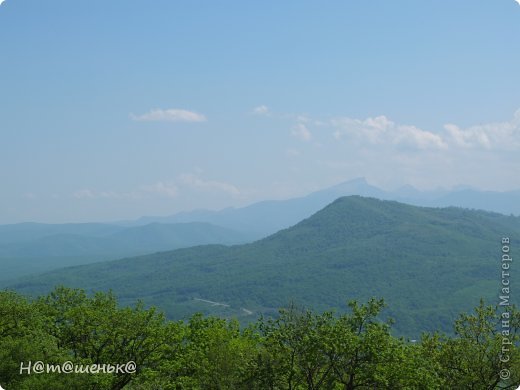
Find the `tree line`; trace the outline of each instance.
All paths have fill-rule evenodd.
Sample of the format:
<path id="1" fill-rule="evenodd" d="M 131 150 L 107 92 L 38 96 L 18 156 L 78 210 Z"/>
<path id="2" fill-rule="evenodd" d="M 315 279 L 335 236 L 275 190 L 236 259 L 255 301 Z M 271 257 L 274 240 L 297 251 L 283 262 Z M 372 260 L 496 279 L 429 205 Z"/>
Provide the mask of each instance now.
<path id="1" fill-rule="evenodd" d="M 141 302 L 132 307 L 121 307 L 111 292 L 88 295 L 83 290 L 58 287 L 49 294 L 33 300 L 11 291 L 0 291 L 0 385 L 9 390 L 69 389 L 162 389 L 313 389 L 516 389 L 520 384 L 520 314 L 515 307 L 508 308 L 506 317 L 503 308 L 480 303 L 471 314 L 464 313 L 455 321 L 453 336 L 437 333 L 422 335 L 421 339 L 412 341 L 393 336 L 391 321 L 380 321 L 380 314 L 385 305 L 383 300 L 372 299 L 365 303 L 349 302 L 345 314 L 329 312 L 318 313 L 291 305 L 281 310 L 276 318 L 259 318 L 255 324 L 241 328 L 237 321 L 196 314 L 187 321 L 170 321 L 154 308 L 146 308 Z M 135 362 L 135 372 L 65 373 L 61 372 L 27 373 L 28 362 L 59 365 L 68 362 L 84 366 Z"/>

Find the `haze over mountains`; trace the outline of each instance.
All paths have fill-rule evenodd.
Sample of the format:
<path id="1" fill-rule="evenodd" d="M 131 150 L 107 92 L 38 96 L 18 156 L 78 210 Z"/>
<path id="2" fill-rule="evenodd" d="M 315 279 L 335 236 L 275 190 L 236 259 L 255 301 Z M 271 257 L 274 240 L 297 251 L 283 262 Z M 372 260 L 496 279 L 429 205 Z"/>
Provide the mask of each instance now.
<path id="1" fill-rule="evenodd" d="M 223 315 L 232 315 L 253 320 L 261 313 L 270 314 L 291 301 L 319 310 L 345 307 L 345 301 L 351 299 L 365 300 L 373 296 L 386 298 L 390 308 L 388 314 L 396 319 L 395 330 L 411 337 L 418 337 L 421 331 L 440 330 L 451 331 L 450 325 L 456 313 L 473 308 L 482 296 L 490 303 L 497 303 L 499 286 L 501 237 L 508 236 L 514 242 L 520 242 L 520 217 L 456 208 L 427 208 L 356 196 L 341 198 L 296 225 L 253 243 L 233 246 L 207 245 L 125 259 L 63 269 L 11 283 L 9 287 L 26 294 L 39 294 L 49 291 L 57 284 L 94 290 L 114 290 L 122 302 L 129 303 L 139 299 L 157 306 L 172 318 L 183 318 L 197 311 Z M 513 289 L 520 290 L 518 279 L 513 279 Z M 513 247 L 513 257 L 517 256 L 519 250 Z"/>
<path id="2" fill-rule="evenodd" d="M 0 280 L 5 280 L 26 274 L 42 272 L 56 268 L 119 258 L 197 245 L 217 243 L 222 244 L 230 244 L 246 242 L 249 238 L 237 231 L 206 223 L 191 222 L 171 224 L 150 223 L 142 226 L 128 227 L 106 224 L 68 224 L 52 225 L 31 223 L 0 226 L 0 262 L 2 270 Z"/>
<path id="3" fill-rule="evenodd" d="M 206 222 L 248 233 L 257 239 L 293 225 L 324 207 L 341 196 L 356 195 L 387 200 L 393 200 L 418 206 L 441 207 L 454 206 L 458 207 L 491 211 L 506 214 L 520 215 L 520 190 L 505 192 L 482 191 L 461 186 L 453 190 L 445 190 L 421 191 L 407 185 L 395 191 L 386 191 L 369 184 L 365 178 L 358 178 L 315 192 L 303 197 L 284 200 L 275 200 L 259 202 L 242 208 L 227 208 L 219 211 L 199 210 L 183 212 L 166 217 L 144 217 L 130 224 L 141 224 L 153 222 L 171 223 L 184 222 Z"/>
<path id="4" fill-rule="evenodd" d="M 41 272 L 61 267 L 107 260 L 205 244 L 233 244 L 253 241 L 294 225 L 321 209 L 341 196 L 358 195 L 398 201 L 414 205 L 438 207 L 452 206 L 493 211 L 505 214 L 520 215 L 520 191 L 500 192 L 487 192 L 464 188 L 423 192 L 408 186 L 392 192 L 383 190 L 371 185 L 362 177 L 302 197 L 285 200 L 262 201 L 242 208 L 227 208 L 219 211 L 203 210 L 188 211 L 165 217 L 143 217 L 135 221 L 107 223 L 57 224 L 44 224 L 26 223 L 10 225 L 0 225 L 0 262 L 2 269 L 0 280 L 6 280 L 23 275 Z"/>

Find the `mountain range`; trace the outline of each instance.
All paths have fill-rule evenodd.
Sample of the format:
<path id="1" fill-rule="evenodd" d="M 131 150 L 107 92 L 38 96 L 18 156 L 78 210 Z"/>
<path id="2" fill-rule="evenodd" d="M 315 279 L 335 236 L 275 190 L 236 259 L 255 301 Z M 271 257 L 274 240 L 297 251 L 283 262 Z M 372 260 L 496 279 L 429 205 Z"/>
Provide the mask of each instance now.
<path id="1" fill-rule="evenodd" d="M 456 208 L 431 208 L 356 196 L 341 197 L 313 215 L 291 227 L 252 243 L 231 246 L 206 245 L 105 262 L 67 268 L 10 283 L 9 287 L 21 292 L 34 295 L 47 292 L 58 284 L 94 290 L 113 290 L 123 303 L 131 303 L 138 299 L 157 306 L 171 318 L 184 318 L 198 311 L 241 318 L 245 323 L 261 314 L 272 315 L 280 307 L 292 302 L 318 310 L 334 308 L 341 310 L 349 299 L 366 300 L 371 297 L 384 297 L 388 304 L 387 315 L 395 319 L 396 332 L 415 338 L 423 331 L 444 330 L 448 332 L 456 314 L 474 307 L 482 297 L 490 304 L 497 303 L 500 283 L 501 237 L 508 236 L 513 243 L 520 242 L 520 217 L 502 215 L 497 213 Z M 512 289 L 520 291 L 520 279 L 511 279 Z M 519 250 L 512 245 L 514 258 Z"/>
<path id="2" fill-rule="evenodd" d="M 154 222 L 168 223 L 189 222 L 206 222 L 243 232 L 257 239 L 293 225 L 321 209 L 339 197 L 353 195 L 396 201 L 419 206 L 436 207 L 447 207 L 451 206 L 497 212 L 498 213 L 520 215 L 520 190 L 503 192 L 493 191 L 482 191 L 463 186 L 450 190 L 440 189 L 428 191 L 420 191 L 411 186 L 405 186 L 393 191 L 386 191 L 368 183 L 365 178 L 357 178 L 301 197 L 284 200 L 274 200 L 258 202 L 245 207 L 237 208 L 227 208 L 220 210 L 197 210 L 179 213 L 164 217 L 143 217 L 135 221 L 127 222 L 132 225 L 144 224 Z"/>
<path id="3" fill-rule="evenodd" d="M 230 229 L 206 223 L 191 222 L 171 224 L 150 223 L 142 226 L 127 227 L 114 225 L 89 223 L 83 224 L 59 224 L 55 225 L 26 223 L 22 224 L 0 226 L 0 256 L 1 272 L 0 281 L 32 273 L 37 273 L 56 268 L 101 261 L 197 245 L 214 243 L 225 244 L 241 243 L 250 240 L 247 236 Z"/>
<path id="4" fill-rule="evenodd" d="M 183 212 L 164 217 L 143 217 L 138 220 L 108 223 L 54 224 L 25 223 L 9 225 L 0 225 L 0 261 L 1 267 L 0 280 L 6 280 L 32 273 L 37 273 L 61 267 L 108 260 L 203 244 L 229 244 L 251 242 L 292 226 L 316 212 L 341 196 L 356 195 L 396 201 L 421 206 L 439 207 L 452 206 L 493 211 L 505 214 L 520 215 L 520 191 L 498 192 L 488 192 L 462 187 L 451 190 L 420 191 L 408 185 L 395 191 L 385 191 L 370 184 L 363 178 L 358 178 L 298 198 L 257 202 L 246 207 L 217 210 L 198 210 Z"/>

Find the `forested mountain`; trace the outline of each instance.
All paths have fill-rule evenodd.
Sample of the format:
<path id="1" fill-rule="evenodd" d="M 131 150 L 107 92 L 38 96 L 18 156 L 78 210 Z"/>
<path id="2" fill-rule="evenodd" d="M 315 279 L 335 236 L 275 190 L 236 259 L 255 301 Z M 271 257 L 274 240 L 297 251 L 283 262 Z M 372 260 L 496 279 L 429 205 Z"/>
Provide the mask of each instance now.
<path id="1" fill-rule="evenodd" d="M 520 191 L 500 192 L 486 192 L 465 188 L 453 190 L 419 191 L 409 185 L 395 191 L 385 191 L 371 185 L 363 178 L 358 178 L 310 194 L 303 197 L 284 200 L 274 200 L 258 202 L 242 208 L 228 208 L 216 211 L 208 210 L 195 210 L 164 217 L 143 217 L 134 221 L 122 221 L 110 223 L 85 223 L 51 224 L 25 223 L 0 226 L 0 262 L 1 268 L 0 281 L 62 267 L 102 261 L 204 244 L 232 244 L 249 242 L 260 239 L 293 225 L 313 214 L 341 196 L 358 195 L 398 201 L 414 205 L 438 207 L 453 206 L 494 211 L 506 214 L 520 214 Z"/>
<path id="2" fill-rule="evenodd" d="M 247 242 L 247 237 L 233 230 L 205 223 L 188 223 L 166 224 L 153 223 L 142 226 L 128 227 L 106 224 L 60 224 L 54 225 L 30 223 L 0 226 L 0 254 L 1 280 L 62 267 L 144 254 L 203 244 L 230 244 Z"/>
<path id="3" fill-rule="evenodd" d="M 170 318 L 183 318 L 198 311 L 240 316 L 245 321 L 262 313 L 270 314 L 291 301 L 318 310 L 344 307 L 347 299 L 366 300 L 371 297 L 384 297 L 389 305 L 388 315 L 394 318 L 396 332 L 415 338 L 423 331 L 442 329 L 449 332 L 455 314 L 476 306 L 481 296 L 488 302 L 497 302 L 500 283 L 501 237 L 510 237 L 513 257 L 519 252 L 514 243 L 520 242 L 520 218 L 487 212 L 453 208 L 438 209 L 417 207 L 390 201 L 353 196 L 340 198 L 314 215 L 290 228 L 250 244 L 230 246 L 208 245 L 101 263 L 63 269 L 9 284 L 16 290 L 24 293 L 37 294 L 49 291 L 57 284 L 96 290 L 113 290 L 124 304 L 141 299 L 164 310 Z M 520 291 L 519 279 L 511 278 L 513 288 Z"/>

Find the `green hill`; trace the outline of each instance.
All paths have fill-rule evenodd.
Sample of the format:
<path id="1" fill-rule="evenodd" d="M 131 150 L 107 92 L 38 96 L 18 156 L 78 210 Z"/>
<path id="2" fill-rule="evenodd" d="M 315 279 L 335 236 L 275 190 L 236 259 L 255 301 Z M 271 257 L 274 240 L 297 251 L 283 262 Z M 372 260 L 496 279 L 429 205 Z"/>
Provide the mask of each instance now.
<path id="1" fill-rule="evenodd" d="M 202 246 L 138 257 L 63 269 L 13 283 L 10 287 L 25 293 L 34 294 L 46 292 L 58 284 L 95 290 L 113 289 L 123 303 L 140 299 L 160 307 L 172 318 L 182 318 L 196 311 L 241 316 L 243 320 L 254 319 L 261 313 L 270 313 L 291 301 L 319 310 L 344 307 L 347 299 L 365 300 L 373 296 L 385 298 L 391 310 L 388 314 L 396 320 L 395 331 L 414 338 L 422 331 L 441 329 L 449 331 L 456 314 L 476 306 L 481 297 L 491 304 L 498 303 L 500 276 L 501 237 L 511 237 L 513 257 L 519 252 L 514 246 L 520 239 L 520 218 L 487 212 L 452 208 L 439 209 L 416 207 L 394 202 L 352 196 L 339 199 L 304 221 L 257 242 L 229 247 L 217 245 Z M 513 291 L 520 291 L 520 271 L 516 277 L 513 268 L 511 280 Z"/>

